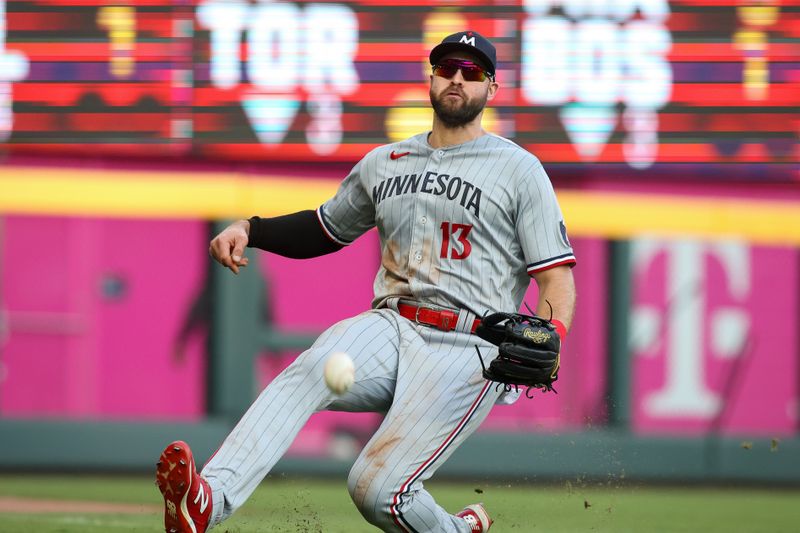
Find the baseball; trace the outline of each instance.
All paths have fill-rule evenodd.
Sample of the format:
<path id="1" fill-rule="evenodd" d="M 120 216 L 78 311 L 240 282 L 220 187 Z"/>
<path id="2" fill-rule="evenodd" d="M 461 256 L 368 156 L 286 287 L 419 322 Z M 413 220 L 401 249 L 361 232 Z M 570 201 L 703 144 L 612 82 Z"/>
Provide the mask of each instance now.
<path id="1" fill-rule="evenodd" d="M 325 364 L 324 371 L 324 379 L 326 384 L 331 391 L 340 395 L 348 391 L 354 381 L 354 364 L 351 358 L 345 352 L 335 352 L 328 357 Z"/>

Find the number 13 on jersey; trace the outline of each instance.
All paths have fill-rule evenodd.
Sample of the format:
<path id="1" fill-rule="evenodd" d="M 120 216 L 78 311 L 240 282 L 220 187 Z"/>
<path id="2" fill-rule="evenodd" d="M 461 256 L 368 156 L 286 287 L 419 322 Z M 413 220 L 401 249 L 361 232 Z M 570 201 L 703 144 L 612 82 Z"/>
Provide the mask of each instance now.
<path id="1" fill-rule="evenodd" d="M 445 221 L 441 223 L 442 239 L 440 258 L 444 259 L 448 258 L 461 260 L 467 258 L 471 252 L 472 247 L 468 237 L 474 226 L 467 224 L 453 223 Z"/>

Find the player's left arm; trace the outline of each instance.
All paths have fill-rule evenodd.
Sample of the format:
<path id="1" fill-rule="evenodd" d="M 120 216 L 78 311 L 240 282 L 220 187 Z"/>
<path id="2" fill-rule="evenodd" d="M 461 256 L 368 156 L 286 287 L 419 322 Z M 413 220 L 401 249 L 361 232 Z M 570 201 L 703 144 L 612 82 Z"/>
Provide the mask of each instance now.
<path id="1" fill-rule="evenodd" d="M 535 312 L 539 316 L 546 319 L 552 318 L 556 325 L 560 336 L 564 337 L 571 324 L 575 305 L 575 288 L 572 269 L 576 262 L 573 250 L 568 238 L 563 216 L 550 180 L 540 162 L 530 154 L 526 154 L 529 165 L 520 167 L 524 170 L 516 175 L 518 200 L 516 230 L 528 273 L 537 282 L 539 295 Z"/>
<path id="2" fill-rule="evenodd" d="M 558 331 L 563 338 L 565 332 L 569 330 L 573 318 L 576 299 L 576 292 L 571 265 L 561 265 L 552 268 L 533 273 L 532 276 L 538 285 L 539 293 L 536 310 L 537 315 L 547 319 L 551 317 L 551 306 L 552 308 L 552 319 L 563 324 L 565 331 Z"/>

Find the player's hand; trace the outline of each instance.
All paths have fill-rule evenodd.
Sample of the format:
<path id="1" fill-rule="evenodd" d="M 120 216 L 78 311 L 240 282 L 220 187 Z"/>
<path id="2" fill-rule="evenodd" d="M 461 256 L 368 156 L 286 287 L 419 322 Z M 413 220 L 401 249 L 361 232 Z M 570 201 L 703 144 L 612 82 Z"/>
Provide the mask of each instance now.
<path id="1" fill-rule="evenodd" d="M 209 249 L 210 255 L 222 265 L 228 268 L 236 274 L 238 274 L 241 267 L 246 267 L 250 260 L 244 256 L 244 251 L 249 239 L 249 220 L 240 220 L 233 223 L 225 229 L 211 241 Z"/>

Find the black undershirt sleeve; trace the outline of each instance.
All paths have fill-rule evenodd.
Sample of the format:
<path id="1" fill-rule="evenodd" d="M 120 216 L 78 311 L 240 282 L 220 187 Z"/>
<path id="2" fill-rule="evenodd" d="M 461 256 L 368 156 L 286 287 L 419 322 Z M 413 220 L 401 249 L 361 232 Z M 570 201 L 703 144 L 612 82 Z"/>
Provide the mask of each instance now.
<path id="1" fill-rule="evenodd" d="M 330 239 L 323 229 L 314 210 L 306 210 L 287 215 L 269 218 L 262 218 L 255 216 L 249 219 L 250 227 L 248 243 L 248 247 L 257 248 L 290 258 L 301 259 L 316 257 L 334 252 L 344 247 Z"/>

